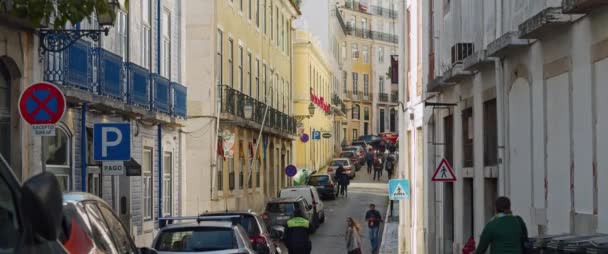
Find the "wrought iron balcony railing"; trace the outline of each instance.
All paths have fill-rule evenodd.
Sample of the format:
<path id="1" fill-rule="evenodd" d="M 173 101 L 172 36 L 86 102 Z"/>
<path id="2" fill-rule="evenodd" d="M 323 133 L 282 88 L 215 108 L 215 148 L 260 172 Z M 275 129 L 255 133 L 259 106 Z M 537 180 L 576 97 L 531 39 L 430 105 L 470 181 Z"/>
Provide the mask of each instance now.
<path id="1" fill-rule="evenodd" d="M 398 36 L 396 35 L 386 33 L 382 32 L 374 31 L 366 29 L 358 28 L 353 27 L 351 24 L 347 24 L 346 27 L 346 34 L 349 35 L 365 39 L 370 39 L 382 41 L 396 44 L 397 42 L 398 44 Z"/>
<path id="2" fill-rule="evenodd" d="M 379 101 L 382 102 L 388 102 L 389 98 L 388 94 L 386 93 L 379 93 Z"/>
<path id="3" fill-rule="evenodd" d="M 399 99 L 398 97 L 398 93 L 391 93 L 391 102 L 394 103 L 398 103 Z"/>
<path id="4" fill-rule="evenodd" d="M 284 113 L 270 106 L 266 115 L 266 119 L 264 122 L 264 115 L 266 110 L 267 104 L 249 96 L 227 85 L 219 86 L 221 102 L 221 111 L 238 117 L 242 119 L 245 119 L 244 109 L 246 104 L 250 104 L 253 108 L 251 120 L 261 125 L 263 121 L 265 127 L 272 128 L 278 131 L 292 135 L 296 135 L 296 123 L 295 118 Z"/>
<path id="5" fill-rule="evenodd" d="M 386 8 L 380 6 L 363 4 L 358 1 L 353 1 L 347 0 L 345 4 L 345 8 L 348 9 L 359 12 L 373 15 L 382 16 L 393 19 L 397 19 L 397 12 L 394 10 Z"/>
<path id="6" fill-rule="evenodd" d="M 123 62 L 123 58 L 111 52 L 99 47 L 92 47 L 91 43 L 80 39 L 62 52 L 55 53 L 46 52 L 43 63 L 44 67 L 43 80 L 56 84 L 76 88 L 104 98 L 111 98 L 132 105 L 186 119 L 187 113 L 186 103 L 187 93 L 186 87 L 153 73 L 137 64 Z"/>

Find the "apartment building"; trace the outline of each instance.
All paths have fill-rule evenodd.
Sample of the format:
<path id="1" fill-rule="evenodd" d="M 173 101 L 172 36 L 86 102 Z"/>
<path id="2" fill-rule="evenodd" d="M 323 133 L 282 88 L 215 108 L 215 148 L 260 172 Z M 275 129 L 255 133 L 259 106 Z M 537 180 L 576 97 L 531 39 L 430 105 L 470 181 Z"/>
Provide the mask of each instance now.
<path id="1" fill-rule="evenodd" d="M 608 204 L 602 194 L 607 190 L 598 180 L 607 175 L 605 158 L 608 137 L 600 131 L 607 123 L 605 116 L 608 106 L 601 96 L 607 89 L 605 82 L 608 65 L 606 50 L 608 38 L 608 8 L 605 1 L 494 1 L 474 0 L 462 1 L 437 0 L 433 1 L 409 1 L 415 8 L 410 10 L 412 19 L 417 20 L 409 26 L 411 30 L 423 29 L 418 38 L 409 40 L 422 55 L 422 97 L 427 103 L 442 103 L 446 105 L 424 113 L 423 137 L 422 162 L 424 170 L 424 215 L 424 236 L 427 240 L 425 250 L 429 253 L 459 253 L 470 236 L 478 241 L 484 226 L 494 215 L 493 201 L 498 195 L 511 197 L 513 213 L 523 217 L 531 236 L 565 233 L 578 234 L 608 232 Z M 452 183 L 432 183 L 429 175 L 441 158 L 445 158 L 454 166 L 457 181 Z"/>
<path id="2" fill-rule="evenodd" d="M 398 36 L 394 33 L 398 14 L 395 8 L 395 1 L 391 0 L 363 1 L 362 2 L 347 0 L 340 1 L 336 15 L 343 30 L 347 36 L 340 46 L 344 63 L 344 70 L 342 77 L 344 100 L 347 110 L 347 125 L 343 126 L 346 130 L 346 142 L 350 143 L 362 135 L 369 135 L 387 131 L 396 131 L 397 124 L 396 113 L 392 108 L 398 104 L 397 91 L 397 84 L 393 85 L 388 76 L 391 55 L 396 55 L 398 44 Z"/>
<path id="3" fill-rule="evenodd" d="M 274 197 L 280 188 L 291 184 L 282 169 L 294 162 L 294 144 L 296 137 L 296 122 L 294 118 L 294 76 L 292 43 L 294 35 L 292 23 L 300 14 L 296 1 L 284 0 L 204 0 L 200 1 L 185 1 L 186 57 L 186 80 L 192 84 L 188 100 L 190 120 L 186 129 L 188 139 L 187 146 L 187 163 L 192 170 L 188 171 L 184 211 L 191 215 L 207 211 L 252 209 L 258 211 L 262 210 L 264 202 L 268 197 Z"/>

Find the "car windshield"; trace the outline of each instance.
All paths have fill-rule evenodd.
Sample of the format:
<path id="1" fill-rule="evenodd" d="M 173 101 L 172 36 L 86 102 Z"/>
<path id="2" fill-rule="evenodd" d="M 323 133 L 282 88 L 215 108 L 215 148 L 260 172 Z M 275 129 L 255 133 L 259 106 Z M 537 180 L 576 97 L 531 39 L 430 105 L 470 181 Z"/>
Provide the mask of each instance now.
<path id="1" fill-rule="evenodd" d="M 349 158 L 354 156 L 354 153 L 352 152 L 344 152 L 340 154 L 340 158 L 341 157 Z"/>
<path id="2" fill-rule="evenodd" d="M 278 213 L 291 214 L 294 212 L 295 208 L 294 204 L 292 203 L 269 203 L 268 205 L 267 203 L 266 211 L 272 213 Z"/>
<path id="3" fill-rule="evenodd" d="M 329 176 L 314 176 L 310 177 L 308 184 L 314 186 L 320 186 L 324 185 L 329 184 Z"/>
<path id="4" fill-rule="evenodd" d="M 215 251 L 237 249 L 238 247 L 232 228 L 216 227 L 205 227 L 203 228 L 195 227 L 193 228 L 178 228 L 164 231 L 160 233 L 155 248 L 157 251 L 178 252 L 192 252 Z"/>
<path id="5" fill-rule="evenodd" d="M 280 197 L 297 197 L 301 196 L 305 198 L 307 201 L 312 202 L 312 196 L 311 191 L 309 187 L 305 188 L 302 188 L 286 189 L 281 190 L 280 195 Z"/>
<path id="6" fill-rule="evenodd" d="M 330 166 L 336 166 L 334 167 L 343 166 L 348 166 L 348 161 L 346 160 L 335 160 L 330 163 Z M 350 155 L 349 157 L 351 157 Z"/>
<path id="7" fill-rule="evenodd" d="M 225 221 L 230 222 L 235 220 L 237 224 L 241 225 L 249 237 L 255 236 L 260 234 L 259 227 L 255 218 L 253 215 L 241 215 L 243 216 L 235 215 L 223 215 L 218 215 L 203 216 L 203 220 L 221 221 Z"/>

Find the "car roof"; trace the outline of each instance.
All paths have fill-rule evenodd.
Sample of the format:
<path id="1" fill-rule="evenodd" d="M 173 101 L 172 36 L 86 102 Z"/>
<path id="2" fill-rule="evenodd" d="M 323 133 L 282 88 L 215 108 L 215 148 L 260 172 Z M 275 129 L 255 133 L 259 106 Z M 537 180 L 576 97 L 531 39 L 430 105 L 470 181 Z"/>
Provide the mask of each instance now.
<path id="1" fill-rule="evenodd" d="M 301 196 L 297 196 L 299 197 L 283 197 L 275 198 L 271 199 L 268 203 L 286 203 L 297 202 L 304 198 Z"/>
<path id="2" fill-rule="evenodd" d="M 335 158 L 331 160 L 334 161 L 343 161 L 341 160 L 349 161 L 350 163 L 350 159 L 348 158 Z"/>
<path id="3" fill-rule="evenodd" d="M 258 214 L 252 211 L 230 211 L 226 212 L 208 212 L 200 214 L 200 216 L 222 216 L 241 215 L 248 215 L 257 216 Z"/>
<path id="4" fill-rule="evenodd" d="M 161 230 L 173 229 L 180 228 L 193 228 L 217 227 L 228 228 L 232 228 L 235 226 L 232 222 L 222 221 L 208 221 L 192 222 L 188 221 L 188 222 L 181 223 L 169 224 L 164 227 L 161 228 Z"/>
<path id="5" fill-rule="evenodd" d="M 63 201 L 65 202 L 72 203 L 76 203 L 86 201 L 92 201 L 99 202 L 103 203 L 107 205 L 106 201 L 102 199 L 95 195 L 89 193 L 83 192 L 68 192 L 63 194 Z"/>
<path id="6" fill-rule="evenodd" d="M 287 190 L 302 189 L 309 189 L 313 188 L 310 186 L 304 185 L 301 185 L 297 186 L 292 186 L 283 188 L 282 190 Z"/>

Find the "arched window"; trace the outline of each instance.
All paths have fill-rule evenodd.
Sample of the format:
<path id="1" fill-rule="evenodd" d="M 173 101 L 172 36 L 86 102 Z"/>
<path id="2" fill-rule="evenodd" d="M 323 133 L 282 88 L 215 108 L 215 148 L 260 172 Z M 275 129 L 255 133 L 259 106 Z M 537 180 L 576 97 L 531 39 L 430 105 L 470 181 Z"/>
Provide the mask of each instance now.
<path id="1" fill-rule="evenodd" d="M 10 125 L 11 119 L 10 114 L 11 108 L 10 101 L 11 103 L 10 90 L 10 78 L 6 69 L 2 63 L 0 63 L 0 153 L 2 154 L 6 161 L 10 163 L 11 141 L 10 143 L 11 136 Z"/>
<path id="2" fill-rule="evenodd" d="M 46 167 L 48 171 L 55 174 L 61 186 L 63 191 L 70 190 L 71 174 L 71 137 L 66 129 L 60 126 L 57 126 L 55 132 L 55 136 L 43 137 L 43 143 L 46 147 L 45 156 Z"/>

